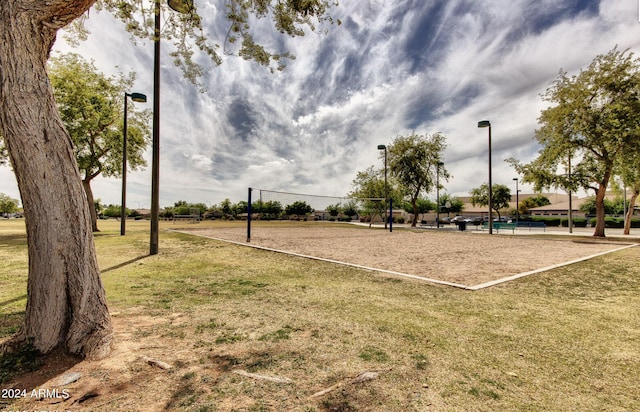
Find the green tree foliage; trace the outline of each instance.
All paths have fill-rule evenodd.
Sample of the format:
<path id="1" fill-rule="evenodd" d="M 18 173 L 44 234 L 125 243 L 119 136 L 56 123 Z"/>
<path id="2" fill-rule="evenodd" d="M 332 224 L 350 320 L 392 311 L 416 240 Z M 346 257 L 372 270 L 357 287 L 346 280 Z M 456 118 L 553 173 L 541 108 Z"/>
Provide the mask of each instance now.
<path id="1" fill-rule="evenodd" d="M 501 218 L 500 210 L 507 208 L 511 199 L 510 189 L 506 185 L 498 184 L 494 184 L 492 187 L 492 208 L 498 215 L 499 220 Z M 471 190 L 471 202 L 475 207 L 476 205 L 483 206 L 488 206 L 489 202 L 489 195 L 488 184 L 484 183 L 479 187 Z"/>
<path id="2" fill-rule="evenodd" d="M 551 203 L 549 199 L 542 195 L 537 195 L 522 200 L 518 205 L 518 213 L 521 215 L 527 215 L 530 213 L 530 209 L 548 205 Z"/>
<path id="3" fill-rule="evenodd" d="M 591 64 L 577 75 L 568 76 L 566 72 L 561 72 L 558 78 L 546 92 L 542 99 L 554 105 L 542 111 L 539 121 L 541 126 L 536 132 L 536 137 L 542 147 L 537 158 L 528 164 L 521 164 L 513 159 L 508 159 L 524 177 L 525 182 L 534 184 L 536 190 L 557 187 L 574 192 L 579 188 L 594 191 L 596 199 L 596 224 L 594 236 L 605 237 L 605 195 L 618 158 L 625 153 L 637 153 L 640 142 L 640 61 L 634 58 L 632 53 L 615 49 L 604 55 L 597 56 Z"/>
<path id="4" fill-rule="evenodd" d="M 259 213 L 261 216 L 261 218 L 270 219 L 275 219 L 279 218 L 282 213 L 284 209 L 280 202 L 275 200 L 265 201 L 258 200 L 252 203 L 252 213 Z"/>
<path id="5" fill-rule="evenodd" d="M 115 205 L 111 204 L 102 209 L 101 215 L 105 217 L 120 219 L 121 215 L 121 205 Z M 138 215 L 138 213 L 132 209 L 126 208 L 125 212 L 127 216 L 132 217 Z"/>
<path id="6" fill-rule="evenodd" d="M 618 158 L 616 164 L 616 174 L 622 178 L 623 187 L 630 189 L 631 195 L 627 207 L 627 214 L 625 215 L 624 232 L 625 235 L 630 235 L 631 220 L 638 197 L 640 194 L 640 150 L 634 151 L 625 151 Z"/>
<path id="7" fill-rule="evenodd" d="M 439 167 L 439 175 L 440 181 L 447 181 L 450 175 L 442 165 L 438 166 L 446 147 L 446 139 L 444 135 L 437 133 L 430 135 L 420 135 L 413 133 L 408 136 L 397 136 L 388 148 L 389 168 L 392 175 L 407 194 L 407 197 L 413 208 L 413 218 L 411 226 L 416 226 L 419 213 L 418 200 L 422 194 L 428 193 L 435 188 L 437 168 Z"/>
<path id="8" fill-rule="evenodd" d="M 451 213 L 458 214 L 462 212 L 464 208 L 464 202 L 455 196 L 452 196 L 447 193 L 443 193 L 445 194 L 440 194 L 440 209 L 441 213 Z"/>
<path id="9" fill-rule="evenodd" d="M 3 193 L 0 193 L 0 214 L 5 214 L 14 213 L 18 210 L 19 200 L 11 198 L 11 197 Z"/>
<path id="10" fill-rule="evenodd" d="M 285 207 L 285 214 L 291 216 L 304 216 L 308 214 L 313 213 L 314 209 L 304 201 L 295 201 L 295 202 Z"/>
<path id="11" fill-rule="evenodd" d="M 358 214 L 358 210 L 357 203 L 355 200 L 350 200 L 344 205 L 343 210 L 344 215 L 345 215 L 351 218 L 354 216 Z"/>
<path id="12" fill-rule="evenodd" d="M 101 174 L 105 177 L 118 177 L 122 175 L 123 117 L 124 93 L 129 91 L 134 79 L 134 73 L 129 76 L 108 77 L 98 71 L 94 64 L 85 60 L 79 54 L 68 54 L 50 59 L 49 74 L 59 111 L 66 128 L 70 135 L 74 145 L 74 150 L 89 205 L 93 204 L 93 194 L 91 188 L 91 181 Z M 150 110 L 138 111 L 128 113 L 127 160 L 132 171 L 146 166 L 143 154 L 150 142 L 149 119 L 151 114 Z M 92 213 L 93 231 L 97 230 L 97 215 Z"/>
<path id="13" fill-rule="evenodd" d="M 329 215 L 333 217 L 337 217 L 342 210 L 342 208 L 340 204 L 339 203 L 337 204 L 331 204 L 329 205 L 325 208 Z"/>
<path id="14" fill-rule="evenodd" d="M 195 209 L 201 216 L 208 210 L 208 206 L 203 203 L 192 203 L 182 200 L 175 202 L 173 208 L 165 208 L 170 209 L 173 215 L 191 215 Z"/>
<path id="15" fill-rule="evenodd" d="M 422 216 L 432 210 L 436 210 L 436 203 L 426 198 L 418 198 L 415 203 L 417 207 L 417 210 L 420 215 L 422 221 Z M 415 210 L 414 205 L 410 202 L 405 201 L 402 205 L 403 208 L 407 213 L 414 214 Z"/>
<path id="16" fill-rule="evenodd" d="M 199 50 L 208 56 L 215 65 L 221 65 L 224 55 L 235 54 L 247 60 L 253 60 L 273 71 L 284 69 L 286 60 L 296 58 L 292 53 L 280 50 L 276 51 L 270 50 L 256 41 L 254 35 L 259 35 L 258 29 L 254 30 L 254 26 L 265 27 L 255 22 L 270 17 L 275 29 L 282 34 L 294 37 L 305 35 L 305 28 L 315 31 L 318 24 L 335 22 L 327 12 L 339 2 L 332 0 L 295 0 L 291 1 L 269 0 L 230 0 L 225 2 L 226 10 L 222 11 L 227 17 L 225 38 L 215 39 L 206 38 L 201 22 L 215 16 L 201 15 L 195 3 L 190 11 L 184 14 L 168 11 L 162 14 L 164 19 L 162 36 L 173 43 L 174 50 L 171 54 L 175 64 L 182 68 L 185 77 L 195 84 L 204 71 L 194 57 L 194 50 Z M 125 2 L 117 0 L 98 0 L 95 6 L 98 10 L 107 9 L 124 23 L 126 29 L 136 37 L 154 39 L 153 17 L 154 13 L 154 2 Z M 83 27 L 83 19 L 79 19 L 73 26 L 76 39 L 83 39 L 86 32 Z M 165 3 L 161 2 L 161 7 L 166 8 Z M 336 24 L 342 23 L 337 19 Z"/>
<path id="17" fill-rule="evenodd" d="M 226 198 L 218 205 L 219 209 L 225 218 L 227 218 L 231 216 L 233 212 L 233 205 L 230 200 L 230 199 Z"/>
<path id="18" fill-rule="evenodd" d="M 584 213 L 590 215 L 595 215 L 597 211 L 597 202 L 595 196 L 590 196 L 584 200 L 584 202 L 580 205 L 579 210 Z M 618 214 L 618 210 L 623 208 L 618 206 L 622 204 L 622 198 L 617 202 L 604 198 L 604 206 L 605 214 L 608 215 Z"/>
<path id="19" fill-rule="evenodd" d="M 372 165 L 364 171 L 359 171 L 352 183 L 354 189 L 349 193 L 349 197 L 361 199 L 365 199 L 361 204 L 361 213 L 369 218 L 379 216 L 384 221 L 388 208 L 388 204 L 383 200 L 385 197 L 385 188 L 384 169 L 377 169 Z M 388 197 L 392 199 L 394 205 L 400 205 L 404 196 L 404 194 L 394 178 L 387 178 Z"/>
<path id="20" fill-rule="evenodd" d="M 242 200 L 233 205 L 232 212 L 234 217 L 237 217 L 242 214 L 247 213 L 248 213 L 248 205 L 247 201 Z"/>

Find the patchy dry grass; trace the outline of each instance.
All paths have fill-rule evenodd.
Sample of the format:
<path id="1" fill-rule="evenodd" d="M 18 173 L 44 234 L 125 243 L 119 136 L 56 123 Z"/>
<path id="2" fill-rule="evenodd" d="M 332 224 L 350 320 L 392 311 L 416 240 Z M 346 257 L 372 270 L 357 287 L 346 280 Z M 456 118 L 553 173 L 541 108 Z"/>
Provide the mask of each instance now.
<path id="1" fill-rule="evenodd" d="M 634 248 L 476 292 L 467 291 L 387 277 L 367 271 L 261 251 L 176 233 L 162 232 L 159 256 L 148 256 L 148 223 L 131 222 L 126 237 L 119 237 L 117 222 L 101 222 L 102 231 L 96 237 L 99 258 L 119 344 L 111 358 L 101 362 L 82 362 L 71 369 L 83 372 L 81 380 L 67 386 L 72 397 L 54 408 L 76 410 L 277 411 L 445 411 L 640 410 L 640 389 L 638 385 L 640 324 L 640 253 Z M 6 224 L 0 227 L 0 261 L 9 263 L 0 267 L 0 339 L 17 329 L 24 306 L 26 290 L 26 247 L 22 230 Z M 141 360 L 142 355 L 171 364 L 170 370 L 154 368 Z M 25 400 L 11 405 L 23 409 L 47 406 L 46 402 Z M 352 380 L 365 371 L 377 372 L 377 378 L 358 383 Z M 289 378 L 290 382 L 275 382 L 265 378 Z M 254 378 L 234 373 L 238 369 L 253 374 Z M 1 387 L 24 383 L 18 379 Z"/>

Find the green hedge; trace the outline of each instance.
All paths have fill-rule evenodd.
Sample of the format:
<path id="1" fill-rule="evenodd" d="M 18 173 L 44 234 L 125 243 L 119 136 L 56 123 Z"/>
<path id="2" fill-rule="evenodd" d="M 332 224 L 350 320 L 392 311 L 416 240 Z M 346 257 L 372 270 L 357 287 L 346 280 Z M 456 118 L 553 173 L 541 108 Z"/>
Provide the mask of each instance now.
<path id="1" fill-rule="evenodd" d="M 587 227 L 587 220 L 588 219 L 584 218 L 574 217 L 576 218 L 572 218 L 573 226 L 576 227 Z M 562 218 L 561 221 L 561 226 L 564 227 L 568 227 L 568 218 Z"/>
<path id="2" fill-rule="evenodd" d="M 533 222 L 541 222 L 545 223 L 546 226 L 551 227 L 556 227 L 560 226 L 561 221 L 561 217 L 544 217 L 536 216 L 531 218 L 532 223 Z"/>
<path id="3" fill-rule="evenodd" d="M 605 228 L 624 228 L 624 218 L 605 217 Z M 631 228 L 640 228 L 640 219 L 636 218 L 631 218 Z M 597 218 L 591 218 L 590 223 L 591 227 L 595 227 Z"/>

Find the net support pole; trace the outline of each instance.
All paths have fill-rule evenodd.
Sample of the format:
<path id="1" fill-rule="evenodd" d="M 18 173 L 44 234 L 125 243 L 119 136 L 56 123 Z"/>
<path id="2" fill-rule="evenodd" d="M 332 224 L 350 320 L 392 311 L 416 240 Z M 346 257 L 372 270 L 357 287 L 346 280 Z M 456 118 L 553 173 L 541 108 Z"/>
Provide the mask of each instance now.
<path id="1" fill-rule="evenodd" d="M 392 232 L 393 230 L 393 213 L 392 215 L 393 207 L 393 202 L 392 198 L 389 198 L 389 231 Z"/>
<path id="2" fill-rule="evenodd" d="M 248 187 L 248 193 L 247 214 L 247 237 L 246 242 L 250 242 L 251 236 L 251 221 L 252 213 L 251 209 L 252 199 L 252 188 Z"/>

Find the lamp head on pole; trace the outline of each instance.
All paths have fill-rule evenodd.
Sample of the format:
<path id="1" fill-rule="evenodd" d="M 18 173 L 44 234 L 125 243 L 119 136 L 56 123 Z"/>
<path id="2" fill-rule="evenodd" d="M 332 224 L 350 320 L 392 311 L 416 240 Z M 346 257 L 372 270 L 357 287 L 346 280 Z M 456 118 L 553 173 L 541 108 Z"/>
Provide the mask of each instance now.
<path id="1" fill-rule="evenodd" d="M 378 145 L 377 148 L 379 150 L 386 150 L 386 146 L 384 145 Z"/>
<path id="2" fill-rule="evenodd" d="M 177 12 L 186 14 L 192 11 L 194 7 L 193 4 L 193 0 L 168 0 L 167 2 L 170 8 Z"/>
<path id="3" fill-rule="evenodd" d="M 132 101 L 137 102 L 147 103 L 147 97 L 145 94 L 139 93 L 130 93 L 132 94 L 127 94 L 127 96 L 131 97 Z"/>
<path id="4" fill-rule="evenodd" d="M 490 121 L 486 120 L 483 120 L 478 122 L 478 127 L 481 128 L 491 127 L 491 125 Z"/>

